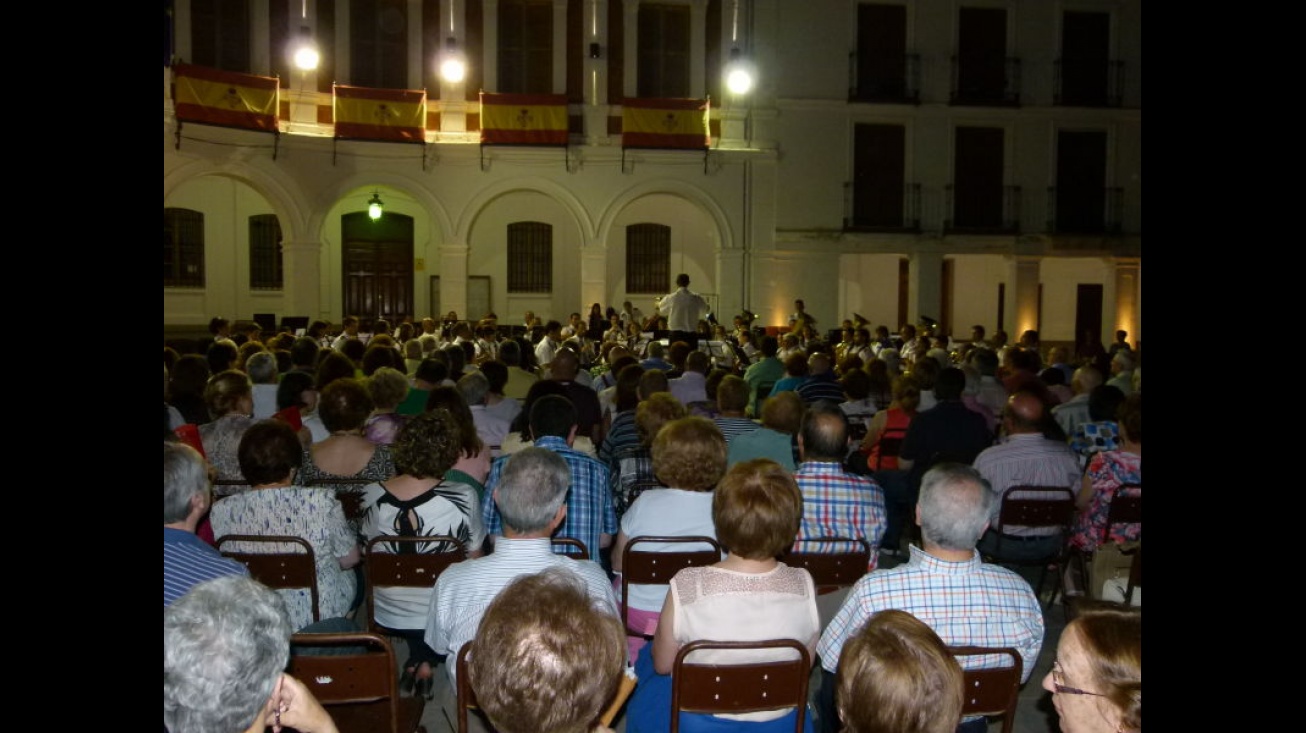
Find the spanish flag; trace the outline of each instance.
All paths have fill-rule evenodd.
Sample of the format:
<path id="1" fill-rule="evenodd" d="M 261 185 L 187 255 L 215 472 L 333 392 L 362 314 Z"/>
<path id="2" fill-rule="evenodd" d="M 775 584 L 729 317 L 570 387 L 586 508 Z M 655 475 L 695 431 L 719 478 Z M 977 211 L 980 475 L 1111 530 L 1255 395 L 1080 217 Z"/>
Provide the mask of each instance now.
<path id="1" fill-rule="evenodd" d="M 173 94 L 176 116 L 179 121 L 243 128 L 272 132 L 277 132 L 279 80 L 275 78 L 225 71 L 178 62 L 173 68 Z"/>
<path id="2" fill-rule="evenodd" d="M 566 96 L 546 94 L 494 94 L 481 91 L 480 95 L 481 115 L 481 144 L 530 145 L 567 145 L 569 127 Z"/>
<path id="3" fill-rule="evenodd" d="M 669 148 L 702 150 L 710 146 L 709 122 L 709 100 L 689 99 L 644 99 L 626 98 L 623 103 L 622 146 L 626 148 Z"/>
<path id="4" fill-rule="evenodd" d="M 334 85 L 333 101 L 335 126 L 335 137 L 388 141 L 425 143 L 426 90 L 381 89 Z"/>

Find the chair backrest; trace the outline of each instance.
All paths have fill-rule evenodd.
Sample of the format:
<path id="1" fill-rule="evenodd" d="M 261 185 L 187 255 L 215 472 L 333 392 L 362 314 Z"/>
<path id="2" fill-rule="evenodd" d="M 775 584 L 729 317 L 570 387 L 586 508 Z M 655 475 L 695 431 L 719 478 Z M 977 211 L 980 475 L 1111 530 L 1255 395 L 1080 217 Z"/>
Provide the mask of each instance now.
<path id="1" fill-rule="evenodd" d="M 392 733 L 412 733 L 423 730 L 420 723 L 426 697 L 420 695 L 401 697 L 398 690 L 394 650 L 385 636 L 367 632 L 345 633 L 295 633 L 291 639 L 293 653 L 288 668 L 289 673 L 305 685 L 328 711 L 341 733 L 373 733 L 381 731 Z M 303 654 L 306 648 L 327 651 L 319 655 Z M 341 654 L 337 647 L 353 647 Z"/>
<path id="2" fill-rule="evenodd" d="M 590 553 L 584 542 L 576 538 L 559 536 L 551 539 L 553 550 L 555 554 L 563 554 L 576 559 L 590 559 Z"/>
<path id="3" fill-rule="evenodd" d="M 292 536 L 228 534 L 216 539 L 215 545 L 221 554 L 244 564 L 248 568 L 252 578 L 273 589 L 309 588 L 311 597 L 312 621 L 320 621 L 319 596 L 315 558 L 312 546 L 303 538 Z M 246 543 L 265 546 L 267 550 L 253 551 L 224 550 L 222 545 L 234 542 Z M 281 544 L 297 545 L 303 552 L 285 551 Z"/>
<path id="4" fill-rule="evenodd" d="M 628 635 L 641 636 L 650 640 L 653 636 L 631 628 L 628 619 L 629 602 L 628 597 L 629 586 L 633 584 L 668 585 L 675 573 L 686 567 L 711 565 L 721 560 L 722 547 L 714 538 L 703 536 L 641 536 L 630 539 L 623 549 L 621 583 L 622 620 Z M 676 551 L 641 551 L 635 547 L 640 544 L 661 544 L 665 543 L 690 545 L 697 544 L 710 544 L 712 549 Z"/>
<path id="5" fill-rule="evenodd" d="M 780 556 L 779 560 L 789 566 L 804 568 L 809 572 L 818 591 L 823 587 L 840 587 L 852 585 L 868 571 L 871 555 L 871 549 L 865 538 L 833 537 L 808 538 L 803 542 L 825 542 L 846 547 L 830 552 L 795 552 L 791 550 Z"/>
<path id="6" fill-rule="evenodd" d="M 433 588 L 440 574 L 451 565 L 466 559 L 466 549 L 457 538 L 446 535 L 407 537 L 382 535 L 370 539 L 364 546 L 365 559 L 364 566 L 367 606 L 367 628 L 373 632 L 383 632 L 383 628 L 376 623 L 374 593 L 377 588 L 394 587 Z M 440 543 L 452 549 L 442 552 L 426 553 L 417 551 L 428 543 Z M 388 546 L 381 549 L 375 549 L 382 545 Z"/>
<path id="7" fill-rule="evenodd" d="M 1066 531 L 1075 515 L 1076 510 L 1074 493 L 1067 487 L 1016 485 L 1003 492 L 999 514 L 998 531 L 1007 526 L 1030 527 L 1056 527 Z"/>
<path id="8" fill-rule="evenodd" d="M 1011 733 L 1014 726 L 1019 691 L 1023 669 L 1023 661 L 1016 649 L 1009 647 L 990 647 L 961 645 L 948 647 L 963 669 L 964 691 L 962 716 L 1002 716 L 1002 733 Z M 996 656 L 1007 656 L 1008 664 L 984 668 L 968 669 L 962 657 L 972 656 L 991 657 Z M 989 660 L 981 660 L 978 664 L 994 664 Z"/>
<path id="9" fill-rule="evenodd" d="M 464 644 L 459 650 L 456 656 L 456 696 L 457 718 L 457 733 L 468 733 L 469 729 L 468 721 L 469 711 L 478 708 L 475 694 L 471 686 L 467 669 L 468 663 L 467 658 L 471 646 L 470 642 Z"/>
<path id="10" fill-rule="evenodd" d="M 1122 484 L 1116 491 L 1110 503 L 1101 541 L 1105 543 L 1110 541 L 1110 530 L 1112 526 L 1119 524 L 1141 524 L 1141 484 Z"/>
<path id="11" fill-rule="evenodd" d="M 1124 595 L 1124 603 L 1127 605 L 1133 605 L 1133 595 L 1136 588 L 1141 590 L 1141 559 L 1142 547 L 1141 544 L 1129 553 L 1132 557 L 1128 579 Z"/>
<path id="12" fill-rule="evenodd" d="M 802 643 L 790 638 L 753 642 L 734 642 L 699 640 L 680 646 L 672 668 L 671 714 L 671 733 L 678 733 L 680 712 L 716 714 L 753 712 L 788 707 L 796 707 L 795 733 L 802 733 L 805 718 L 811 663 L 808 651 Z M 757 650 L 774 649 L 791 649 L 798 653 L 793 660 L 739 664 L 702 664 L 685 659 L 692 653 L 707 649 Z"/>
<path id="13" fill-rule="evenodd" d="M 347 520 L 356 521 L 361 518 L 363 511 L 363 498 L 362 489 L 374 481 L 352 477 L 318 477 L 305 480 L 304 485 L 310 487 L 331 488 L 335 489 L 335 493 L 341 504 Z"/>

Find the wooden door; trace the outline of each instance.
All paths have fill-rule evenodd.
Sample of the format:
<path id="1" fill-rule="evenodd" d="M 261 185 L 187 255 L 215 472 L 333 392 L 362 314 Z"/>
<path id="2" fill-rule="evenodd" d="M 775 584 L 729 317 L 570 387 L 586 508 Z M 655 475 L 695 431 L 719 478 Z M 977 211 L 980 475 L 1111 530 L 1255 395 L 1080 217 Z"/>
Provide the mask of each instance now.
<path id="1" fill-rule="evenodd" d="M 860 99 L 902 99 L 906 93 L 906 6 L 868 3 L 858 5 L 857 72 L 856 96 Z"/>
<path id="2" fill-rule="evenodd" d="M 957 127 L 955 141 L 954 208 L 953 215 L 955 227 L 993 229 L 1000 228 L 1003 223 L 1004 130 L 1000 128 L 974 127 Z"/>
<path id="3" fill-rule="evenodd" d="M 363 319 L 383 318 L 392 323 L 399 323 L 406 316 L 413 315 L 413 219 L 405 215 L 386 213 L 378 220 L 372 222 L 363 211 L 342 216 L 342 272 L 345 315 L 356 315 Z"/>
<path id="4" fill-rule="evenodd" d="M 1062 131 L 1058 132 L 1057 162 L 1056 227 L 1057 232 L 1074 232 L 1095 233 L 1105 229 L 1107 140 L 1105 131 Z"/>
<path id="5" fill-rule="evenodd" d="M 960 98 L 970 101 L 1000 101 L 1003 97 L 1006 81 L 1006 10 L 1001 8 L 984 8 L 964 7 L 959 9 L 957 94 Z"/>
<path id="6" fill-rule="evenodd" d="M 1107 104 L 1109 52 L 1109 14 L 1104 12 L 1067 11 L 1062 14 L 1061 93 L 1061 103 L 1067 105 L 1102 106 Z"/>
<path id="7" fill-rule="evenodd" d="M 853 226 L 886 227 L 903 227 L 905 179 L 905 129 L 902 125 L 860 124 L 855 126 L 854 157 Z"/>

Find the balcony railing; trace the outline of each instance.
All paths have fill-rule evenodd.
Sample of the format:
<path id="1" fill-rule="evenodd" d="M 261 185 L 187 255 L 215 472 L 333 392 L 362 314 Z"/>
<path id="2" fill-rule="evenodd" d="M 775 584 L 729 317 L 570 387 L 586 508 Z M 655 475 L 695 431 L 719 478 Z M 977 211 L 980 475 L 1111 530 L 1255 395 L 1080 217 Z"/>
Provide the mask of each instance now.
<path id="1" fill-rule="evenodd" d="M 977 62 L 972 59 L 963 64 L 961 59 L 954 55 L 951 60 L 950 104 L 959 105 L 994 106 L 1019 106 L 1021 83 L 1021 59 L 1012 57 Z"/>
<path id="2" fill-rule="evenodd" d="M 1124 79 L 1124 61 L 1078 60 L 1057 59 L 1054 63 L 1054 104 L 1062 106 L 1106 107 L 1118 107 L 1122 106 Z"/>
<path id="3" fill-rule="evenodd" d="M 1048 233 L 1071 234 L 1120 234 L 1122 230 L 1123 188 L 1111 187 L 1100 189 L 1074 189 L 1047 187 L 1047 229 Z"/>
<path id="4" fill-rule="evenodd" d="M 848 69 L 849 81 L 848 98 L 850 102 L 875 102 L 920 104 L 920 55 L 911 53 L 900 56 L 874 58 L 862 57 L 870 68 L 865 71 L 860 70 L 858 52 L 850 52 Z"/>
<path id="5" fill-rule="evenodd" d="M 864 197 L 858 197 L 858 184 L 854 182 L 844 182 L 844 229 L 851 231 L 888 232 L 902 231 L 920 232 L 920 212 L 921 186 L 917 183 L 903 184 L 901 206 L 897 206 L 896 197 L 873 189 L 862 192 Z"/>
<path id="6" fill-rule="evenodd" d="M 957 233 L 1010 234 L 1019 232 L 1021 213 L 1021 186 L 1010 186 L 977 188 L 959 191 L 953 184 L 945 187 L 945 209 L 947 216 L 944 221 L 944 231 Z"/>

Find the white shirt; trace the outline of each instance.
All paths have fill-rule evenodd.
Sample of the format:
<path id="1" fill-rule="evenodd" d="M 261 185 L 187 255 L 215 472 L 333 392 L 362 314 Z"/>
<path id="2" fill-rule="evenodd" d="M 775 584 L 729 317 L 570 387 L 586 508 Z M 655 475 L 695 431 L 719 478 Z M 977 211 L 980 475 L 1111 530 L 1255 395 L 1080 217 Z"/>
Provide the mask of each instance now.
<path id="1" fill-rule="evenodd" d="M 535 348 L 535 356 L 538 364 L 543 367 L 548 365 L 553 359 L 559 346 L 546 335 Z"/>
<path id="2" fill-rule="evenodd" d="M 710 309 L 706 301 L 700 296 L 691 292 L 686 287 L 681 287 L 676 291 L 662 298 L 659 304 L 659 312 L 666 316 L 669 330 L 693 332 L 697 329 L 698 321 L 706 316 Z"/>

